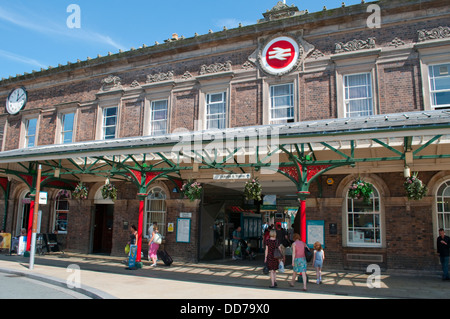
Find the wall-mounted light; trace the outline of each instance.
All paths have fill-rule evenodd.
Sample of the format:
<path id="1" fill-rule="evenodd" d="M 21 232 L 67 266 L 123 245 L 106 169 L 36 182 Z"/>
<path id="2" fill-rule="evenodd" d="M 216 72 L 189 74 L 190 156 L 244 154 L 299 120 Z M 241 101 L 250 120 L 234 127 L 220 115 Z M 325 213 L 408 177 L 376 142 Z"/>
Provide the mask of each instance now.
<path id="1" fill-rule="evenodd" d="M 411 177 L 411 172 L 409 167 L 407 166 L 405 166 L 404 169 L 403 174 L 404 172 L 404 177 L 406 178 Z"/>
<path id="2" fill-rule="evenodd" d="M 60 168 L 56 168 L 54 173 L 54 177 L 57 178 L 61 177 L 60 176 Z"/>

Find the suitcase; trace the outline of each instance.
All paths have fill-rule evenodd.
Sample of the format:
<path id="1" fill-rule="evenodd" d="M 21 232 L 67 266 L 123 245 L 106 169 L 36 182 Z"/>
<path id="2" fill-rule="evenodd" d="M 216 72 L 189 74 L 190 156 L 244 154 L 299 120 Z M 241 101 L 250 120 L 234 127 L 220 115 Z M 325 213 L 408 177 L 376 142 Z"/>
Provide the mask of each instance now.
<path id="1" fill-rule="evenodd" d="M 158 258 L 159 259 L 163 261 L 166 266 L 170 266 L 173 262 L 172 258 L 170 256 L 167 252 L 166 250 L 158 250 L 157 254 Z"/>

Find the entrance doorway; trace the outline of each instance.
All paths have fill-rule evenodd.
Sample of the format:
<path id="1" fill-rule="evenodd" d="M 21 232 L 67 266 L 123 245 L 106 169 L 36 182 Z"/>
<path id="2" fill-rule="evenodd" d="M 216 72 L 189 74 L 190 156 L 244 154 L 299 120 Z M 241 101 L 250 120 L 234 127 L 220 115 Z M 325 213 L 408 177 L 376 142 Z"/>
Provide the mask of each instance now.
<path id="1" fill-rule="evenodd" d="M 114 205 L 108 204 L 96 204 L 95 207 L 94 228 L 93 235 L 93 246 L 92 253 L 97 254 L 104 254 L 111 255 L 112 244 L 113 222 Z"/>

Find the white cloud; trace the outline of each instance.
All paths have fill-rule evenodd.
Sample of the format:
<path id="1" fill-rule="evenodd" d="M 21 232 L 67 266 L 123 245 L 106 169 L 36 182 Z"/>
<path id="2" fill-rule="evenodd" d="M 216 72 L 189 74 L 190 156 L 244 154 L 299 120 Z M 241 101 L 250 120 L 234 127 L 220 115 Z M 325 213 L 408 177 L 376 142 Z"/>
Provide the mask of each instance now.
<path id="1" fill-rule="evenodd" d="M 0 48 L 0 56 L 6 59 L 7 59 L 30 65 L 35 67 L 42 68 L 46 68 L 49 67 L 40 62 L 34 59 L 22 56 L 8 51 L 2 50 Z"/>
<path id="2" fill-rule="evenodd" d="M 75 39 L 90 42 L 106 44 L 106 45 L 114 47 L 116 49 L 125 49 L 125 46 L 115 41 L 109 36 L 88 30 L 84 28 L 76 29 L 69 29 L 65 24 L 59 25 L 46 20 L 47 21 L 37 21 L 39 17 L 20 16 L 0 8 L 0 20 L 3 20 L 20 27 L 48 36 L 56 36 Z M 31 21 L 35 19 L 35 23 Z"/>
<path id="3" fill-rule="evenodd" d="M 225 19 L 220 19 L 215 23 L 217 27 L 222 28 L 225 26 L 228 29 L 237 28 L 239 25 L 240 22 L 243 26 L 248 25 L 254 24 L 254 22 L 245 21 L 241 21 L 237 19 L 233 18 L 223 18 Z"/>

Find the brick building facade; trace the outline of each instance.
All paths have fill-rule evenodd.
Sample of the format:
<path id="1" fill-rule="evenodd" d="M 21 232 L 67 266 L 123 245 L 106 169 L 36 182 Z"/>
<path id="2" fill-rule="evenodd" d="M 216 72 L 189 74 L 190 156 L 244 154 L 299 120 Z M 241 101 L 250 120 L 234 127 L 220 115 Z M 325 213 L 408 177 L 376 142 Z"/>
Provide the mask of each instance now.
<path id="1" fill-rule="evenodd" d="M 27 193 L 34 194 L 36 165 L 42 163 L 47 181 L 43 186 L 49 193 L 49 203 L 43 207 L 41 232 L 53 232 L 60 222 L 68 227 L 59 232 L 67 251 L 121 255 L 129 234 L 128 225 L 141 223 L 144 236 L 151 219 L 156 218 L 163 227 L 166 248 L 175 259 L 195 261 L 212 254 L 211 232 L 217 221 L 226 219 L 228 206 L 247 204 L 242 195 L 243 181 L 216 181 L 212 174 L 249 173 L 260 178 L 264 194 L 276 194 L 278 201 L 286 206 L 299 205 L 296 195 L 306 204 L 306 219 L 323 220 L 328 263 L 338 267 L 352 268 L 378 262 L 383 268 L 433 269 L 439 266 L 434 247 L 438 227 L 450 228 L 447 221 L 450 186 L 449 132 L 446 109 L 450 108 L 450 6 L 447 1 L 384 0 L 311 13 L 279 3 L 256 24 L 188 38 L 173 37 L 163 43 L 0 80 L 1 174 L 5 184 L 0 210 L 4 230 L 16 236 L 27 223 Z M 251 163 L 249 152 L 226 168 L 223 161 L 210 159 L 218 153 L 204 154 L 197 163 L 193 158 L 200 153 L 184 154 L 182 162 L 174 149 L 181 135 L 193 142 L 199 131 L 205 144 L 219 141 L 218 132 L 237 139 L 241 128 L 245 137 L 253 130 L 281 131 L 280 146 L 258 155 L 269 158 L 277 151 L 281 168 L 274 174 L 262 174 L 260 162 Z M 377 188 L 371 210 L 347 198 L 349 185 L 359 175 Z M 428 195 L 418 201 L 408 200 L 403 187 L 405 166 L 410 166 L 428 187 Z M 271 42 L 290 43 L 297 54 L 294 64 L 281 73 L 270 68 L 271 60 L 292 52 L 290 47 L 286 51 L 263 54 Z M 179 195 L 182 182 L 191 179 L 207 184 L 202 200 L 190 201 Z M 169 224 L 177 225 L 181 212 L 191 216 L 190 243 L 177 241 L 178 231 L 168 231 Z M 16 114 L 7 113 L 7 100 L 13 90 L 23 86 L 27 93 L 26 105 Z M 292 176 L 293 161 L 318 172 L 315 182 L 303 189 L 298 176 Z M 72 190 L 78 181 L 83 181 L 89 188 L 88 200 L 61 199 L 61 189 Z M 104 201 L 98 194 L 107 177 L 119 188 L 116 201 Z M 112 214 L 101 235 L 96 234 L 97 216 L 105 213 L 109 204 Z M 378 29 L 368 27 L 368 19 L 380 9 L 381 24 Z M 224 147 L 221 155 L 229 159 L 239 155 Z M 156 178 L 152 183 L 143 185 L 143 173 Z M 145 201 L 144 220 L 139 220 L 140 201 Z M 68 210 L 57 210 L 60 200 L 67 200 Z M 370 215 L 373 221 L 360 225 Z M 370 4 L 378 6 L 373 11 L 367 10 Z M 281 213 L 285 210 L 280 203 L 277 209 Z M 211 131 L 215 138 L 204 138 Z M 328 231 L 336 225 L 337 232 Z M 139 179 L 133 169 L 140 171 Z"/>

